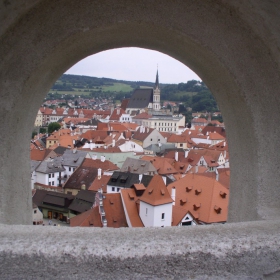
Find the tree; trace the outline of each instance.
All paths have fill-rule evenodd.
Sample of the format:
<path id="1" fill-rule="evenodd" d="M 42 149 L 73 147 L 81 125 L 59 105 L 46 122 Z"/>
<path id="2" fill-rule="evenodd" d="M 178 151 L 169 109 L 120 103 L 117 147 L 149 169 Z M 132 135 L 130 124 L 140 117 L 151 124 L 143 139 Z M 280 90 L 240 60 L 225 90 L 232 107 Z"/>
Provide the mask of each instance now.
<path id="1" fill-rule="evenodd" d="M 48 125 L 48 133 L 50 134 L 56 130 L 59 130 L 61 126 L 59 123 L 55 122 L 51 123 Z"/>
<path id="2" fill-rule="evenodd" d="M 42 134 L 46 133 L 46 128 L 41 127 L 39 131 L 39 133 L 43 133 Z"/>

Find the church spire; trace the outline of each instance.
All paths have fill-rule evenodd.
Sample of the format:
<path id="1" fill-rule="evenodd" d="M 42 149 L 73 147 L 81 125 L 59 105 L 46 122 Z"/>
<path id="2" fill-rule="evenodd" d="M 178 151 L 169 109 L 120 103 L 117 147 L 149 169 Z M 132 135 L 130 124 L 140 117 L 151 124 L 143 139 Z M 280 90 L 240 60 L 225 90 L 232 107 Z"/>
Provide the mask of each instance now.
<path id="1" fill-rule="evenodd" d="M 157 71 L 155 84 L 155 88 L 159 88 L 159 78 L 158 73 L 158 69 L 157 67 Z"/>

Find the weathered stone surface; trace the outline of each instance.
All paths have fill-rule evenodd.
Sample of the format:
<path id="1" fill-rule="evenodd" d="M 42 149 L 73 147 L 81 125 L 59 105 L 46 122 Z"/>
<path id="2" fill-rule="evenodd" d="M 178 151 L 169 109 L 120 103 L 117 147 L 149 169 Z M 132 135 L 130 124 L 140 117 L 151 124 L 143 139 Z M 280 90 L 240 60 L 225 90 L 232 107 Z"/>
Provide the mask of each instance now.
<path id="1" fill-rule="evenodd" d="M 278 219 L 280 211 L 280 153 L 280 131 L 278 127 L 280 120 L 280 96 L 278 92 L 280 87 L 280 2 L 276 0 L 268 1 L 259 0 L 237 1 L 195 1 L 189 0 L 167 1 L 85 0 L 81 1 L 69 0 L 23 0 L 13 1 L 5 0 L 0 3 L 0 147 L 0 222 L 4 224 L 31 224 L 31 209 L 30 178 L 28 146 L 34 119 L 41 101 L 53 83 L 64 71 L 84 57 L 111 48 L 135 46 L 157 50 L 170 55 L 192 68 L 204 81 L 216 97 L 227 127 L 231 160 L 231 188 L 229 218 L 231 222 Z M 66 278 L 87 278 L 92 271 L 102 278 L 124 278 L 133 267 L 133 278 L 168 278 L 173 275 L 175 279 L 183 278 L 183 272 L 190 273 L 184 278 L 213 279 L 221 278 L 232 279 L 256 279 L 260 278 L 275 279 L 279 276 L 279 257 L 278 222 L 267 221 L 255 223 L 227 226 L 221 230 L 215 227 L 208 233 L 209 228 L 188 229 L 183 237 L 180 229 L 148 230 L 126 230 L 111 231 L 107 229 L 103 239 L 99 230 L 85 229 L 72 229 L 69 234 L 63 229 L 36 229 L 25 226 L 1 226 L 1 278 L 62 278 L 61 272 L 69 272 Z M 37 271 L 35 261 L 44 263 Z M 116 259 L 121 269 L 116 270 Z M 144 271 L 143 260 L 148 263 Z M 178 240 L 172 238 L 174 231 Z M 143 233 L 149 238 L 143 239 Z M 72 246 L 74 239 L 77 245 Z"/>
<path id="2" fill-rule="evenodd" d="M 272 275 L 279 267 L 280 252 L 279 221 L 263 221 L 233 224 L 174 228 L 119 229 L 101 228 L 74 228 L 46 226 L 0 226 L 0 261 L 1 279 L 16 279 L 19 274 L 21 279 L 88 279 L 227 279 L 261 279 L 266 275 Z"/>

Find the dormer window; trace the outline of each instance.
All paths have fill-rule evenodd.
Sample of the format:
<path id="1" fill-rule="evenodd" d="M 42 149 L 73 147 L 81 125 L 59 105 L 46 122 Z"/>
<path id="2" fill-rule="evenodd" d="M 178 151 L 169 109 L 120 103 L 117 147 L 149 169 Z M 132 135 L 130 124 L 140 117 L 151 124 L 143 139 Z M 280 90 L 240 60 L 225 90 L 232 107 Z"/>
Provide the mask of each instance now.
<path id="1" fill-rule="evenodd" d="M 214 209 L 217 214 L 220 214 L 222 209 L 220 208 L 222 207 L 215 206 Z"/>
<path id="2" fill-rule="evenodd" d="M 202 204 L 198 203 L 193 205 L 193 209 L 196 211 L 202 206 L 200 205 Z"/>
<path id="3" fill-rule="evenodd" d="M 196 189 L 195 192 L 196 195 L 198 195 L 203 191 L 200 189 Z"/>
<path id="4" fill-rule="evenodd" d="M 192 187 L 190 186 L 188 187 L 186 187 L 186 192 L 190 192 L 192 189 Z"/>
<path id="5" fill-rule="evenodd" d="M 187 199 L 185 197 L 184 199 L 180 199 L 180 205 L 185 205 L 183 204 L 187 203 Z"/>
<path id="6" fill-rule="evenodd" d="M 221 191 L 220 191 L 220 195 L 222 198 L 226 198 L 226 194 L 227 195 L 225 192 Z"/>
<path id="7" fill-rule="evenodd" d="M 128 195 L 130 199 L 130 200 L 134 200 L 134 195 L 130 193 Z"/>

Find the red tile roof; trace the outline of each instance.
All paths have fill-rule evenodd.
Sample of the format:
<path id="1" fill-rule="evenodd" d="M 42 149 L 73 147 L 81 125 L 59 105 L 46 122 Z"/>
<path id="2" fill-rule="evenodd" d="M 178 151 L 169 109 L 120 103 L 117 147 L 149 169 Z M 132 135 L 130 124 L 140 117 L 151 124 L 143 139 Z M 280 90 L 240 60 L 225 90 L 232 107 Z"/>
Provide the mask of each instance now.
<path id="1" fill-rule="evenodd" d="M 73 227 L 91 227 L 89 226 L 98 227 L 102 227 L 102 226 L 101 220 L 99 212 L 99 207 L 97 206 L 89 210 L 70 219 L 70 226 Z"/>
<path id="2" fill-rule="evenodd" d="M 174 202 L 173 201 L 169 193 L 168 192 L 166 187 L 161 176 L 157 175 L 154 175 L 154 176 L 147 187 L 143 194 L 139 199 L 139 200 L 154 206 L 170 203 Z"/>
<path id="3" fill-rule="evenodd" d="M 154 166 L 157 170 L 158 174 L 162 175 L 175 174 L 179 172 L 172 166 L 174 160 L 172 159 L 157 157 L 143 156 L 141 159 L 143 160 L 150 161 Z"/>
<path id="4" fill-rule="evenodd" d="M 143 223 L 139 215 L 139 201 L 134 189 L 133 188 L 129 189 L 130 188 L 126 189 L 121 189 L 121 194 L 122 200 L 128 216 L 128 218 L 130 222 L 132 227 L 144 227 Z"/>
<path id="5" fill-rule="evenodd" d="M 201 221 L 205 223 L 225 222 L 227 220 L 228 208 L 228 199 L 229 193 L 228 189 L 214 179 L 196 174 L 188 174 L 180 180 L 179 180 L 168 185 L 167 188 L 170 194 L 172 189 L 174 186 L 176 190 L 175 205 L 183 208 L 189 211 L 192 215 L 196 217 Z"/>
<path id="6" fill-rule="evenodd" d="M 112 176 L 106 175 L 102 175 L 100 179 L 96 178 L 95 179 L 92 183 L 88 189 L 88 190 L 92 191 L 96 191 L 97 192 L 101 187 L 104 194 L 105 193 L 107 192 L 107 184 L 111 177 Z"/>
<path id="7" fill-rule="evenodd" d="M 111 116 L 110 115 L 110 120 L 114 120 L 119 121 L 121 116 L 123 115 L 121 114 L 126 114 L 125 110 L 124 110 L 121 108 L 118 108 L 114 109 L 114 110 Z"/>
<path id="8" fill-rule="evenodd" d="M 107 222 L 107 226 L 109 227 L 118 228 L 123 227 L 127 227 L 127 224 L 123 206 L 120 193 L 114 193 L 108 194 L 108 193 L 104 195 L 105 197 L 103 200 L 103 205 Z"/>

